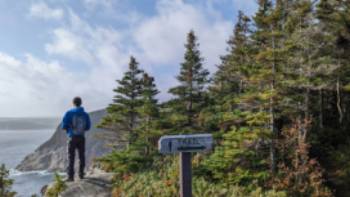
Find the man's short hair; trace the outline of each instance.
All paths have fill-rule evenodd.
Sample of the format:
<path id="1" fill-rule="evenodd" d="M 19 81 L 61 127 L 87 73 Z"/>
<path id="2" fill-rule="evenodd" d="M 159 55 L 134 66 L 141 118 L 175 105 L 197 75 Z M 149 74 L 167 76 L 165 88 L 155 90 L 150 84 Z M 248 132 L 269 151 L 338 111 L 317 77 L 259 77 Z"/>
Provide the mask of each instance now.
<path id="1" fill-rule="evenodd" d="M 82 99 L 79 97 L 75 97 L 73 100 L 73 104 L 78 107 L 80 107 L 82 104 Z"/>

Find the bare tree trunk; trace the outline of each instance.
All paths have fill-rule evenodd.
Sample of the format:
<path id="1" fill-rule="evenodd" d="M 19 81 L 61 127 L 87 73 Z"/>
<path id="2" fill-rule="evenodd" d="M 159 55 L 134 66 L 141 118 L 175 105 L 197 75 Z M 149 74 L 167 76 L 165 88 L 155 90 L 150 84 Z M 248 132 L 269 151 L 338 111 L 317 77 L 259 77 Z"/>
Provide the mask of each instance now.
<path id="1" fill-rule="evenodd" d="M 243 91 L 243 80 L 241 79 L 239 83 L 239 87 L 238 94 L 239 96 Z"/>
<path id="2" fill-rule="evenodd" d="M 343 113 L 341 105 L 341 101 L 340 88 L 340 83 L 339 78 L 338 76 L 336 85 L 337 97 L 337 107 L 339 114 L 339 123 L 342 123 L 343 117 Z"/>
<path id="3" fill-rule="evenodd" d="M 188 125 L 191 126 L 192 126 L 192 120 L 193 112 L 192 114 L 193 106 L 193 73 L 192 68 L 190 68 L 189 77 L 188 75 L 188 80 L 190 87 L 189 96 L 189 100 L 187 105 L 188 121 Z"/>
<path id="4" fill-rule="evenodd" d="M 320 100 L 319 109 L 319 125 L 320 129 L 323 129 L 323 106 L 324 102 L 323 97 L 323 92 L 322 87 L 319 91 L 319 102 Z"/>
<path id="5" fill-rule="evenodd" d="M 270 98 L 270 128 L 272 135 L 271 143 L 270 148 L 271 166 L 271 170 L 273 174 L 275 174 L 277 169 L 277 165 L 276 148 L 277 134 L 275 126 L 274 105 L 274 99 L 272 98 Z M 271 89 L 273 92 L 274 88 L 274 86 L 272 83 L 271 85 Z"/>
<path id="6" fill-rule="evenodd" d="M 310 118 L 310 112 L 309 108 L 310 98 L 310 88 L 311 87 L 307 86 L 305 94 L 304 103 L 305 101 L 305 118 L 308 119 Z"/>
<path id="7" fill-rule="evenodd" d="M 306 78 L 307 80 L 305 96 L 305 118 L 303 119 L 307 119 L 307 120 L 311 118 L 310 115 L 310 108 L 309 110 L 310 104 L 310 90 L 311 82 L 310 84 L 311 72 L 311 67 L 312 67 L 310 59 L 310 51 L 309 46 L 306 50 L 305 48 L 304 51 L 307 55 L 306 72 Z M 300 23 L 301 25 L 301 22 Z"/>
<path id="8" fill-rule="evenodd" d="M 270 147 L 271 167 L 271 172 L 274 174 L 276 174 L 277 170 L 277 158 L 276 154 L 277 132 L 275 126 L 275 111 L 274 104 L 275 106 L 274 96 L 273 94 L 270 98 L 270 123 L 270 128 L 272 135 L 271 143 Z M 272 78 L 270 86 L 270 91 L 274 94 L 275 90 L 275 80 L 276 68 L 275 55 L 273 50 L 272 74 Z M 275 50 L 275 39 L 273 35 L 272 40 L 272 49 Z"/>

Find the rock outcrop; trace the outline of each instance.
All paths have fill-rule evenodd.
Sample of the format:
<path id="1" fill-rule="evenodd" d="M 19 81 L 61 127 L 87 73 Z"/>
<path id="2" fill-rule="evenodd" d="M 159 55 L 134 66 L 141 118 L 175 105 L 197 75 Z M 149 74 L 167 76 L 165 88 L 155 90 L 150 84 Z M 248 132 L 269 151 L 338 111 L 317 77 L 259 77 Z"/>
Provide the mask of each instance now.
<path id="1" fill-rule="evenodd" d="M 59 125 L 56 130 L 56 131 L 50 139 L 35 150 L 35 152 L 25 157 L 23 161 L 17 166 L 17 170 L 24 171 L 44 170 L 53 171 L 64 171 L 67 165 L 67 137 L 65 131 L 63 131 Z M 116 142 L 112 142 L 113 137 L 105 137 L 115 135 L 115 133 L 101 129 L 95 127 L 106 114 L 106 110 L 98 110 L 100 111 L 91 112 L 90 116 L 92 124 L 92 128 L 86 135 L 86 160 L 87 168 L 91 167 L 93 159 L 97 158 L 107 153 L 112 149 L 108 146 L 112 144 L 116 147 Z"/>
<path id="2" fill-rule="evenodd" d="M 98 172 L 89 173 L 82 181 L 78 179 L 73 182 L 64 182 L 66 188 L 57 195 L 60 197 L 112 197 L 113 182 L 114 174 L 112 173 L 107 173 L 97 169 L 93 170 Z M 54 182 L 50 184 L 43 187 L 41 192 L 42 196 L 50 196 L 48 193 L 54 189 L 56 183 Z"/>
<path id="3" fill-rule="evenodd" d="M 63 197 L 111 197 L 112 189 L 112 182 L 113 174 L 107 173 L 101 173 L 97 174 L 88 176 L 84 179 L 79 181 L 67 184 L 67 189 L 66 189 L 58 196 Z"/>

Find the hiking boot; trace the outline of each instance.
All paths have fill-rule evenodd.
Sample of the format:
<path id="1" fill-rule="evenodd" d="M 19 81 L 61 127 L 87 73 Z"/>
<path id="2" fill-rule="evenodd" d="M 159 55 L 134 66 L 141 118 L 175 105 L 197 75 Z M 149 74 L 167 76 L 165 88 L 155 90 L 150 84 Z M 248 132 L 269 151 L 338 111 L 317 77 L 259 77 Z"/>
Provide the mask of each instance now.
<path id="1" fill-rule="evenodd" d="M 74 178 L 70 177 L 71 178 L 68 178 L 64 181 L 67 182 L 74 182 Z"/>

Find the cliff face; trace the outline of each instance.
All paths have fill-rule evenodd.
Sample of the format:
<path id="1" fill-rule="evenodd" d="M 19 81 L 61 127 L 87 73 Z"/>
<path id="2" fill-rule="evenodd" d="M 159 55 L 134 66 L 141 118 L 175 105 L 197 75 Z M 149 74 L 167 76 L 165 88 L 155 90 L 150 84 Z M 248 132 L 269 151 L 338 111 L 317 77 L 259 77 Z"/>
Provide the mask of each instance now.
<path id="1" fill-rule="evenodd" d="M 24 159 L 17 167 L 18 170 L 23 171 L 46 170 L 53 171 L 57 170 L 60 171 L 65 171 L 67 164 L 67 137 L 65 131 L 63 131 L 59 125 L 56 130 L 52 137 L 38 148 L 32 153 L 24 158 Z M 111 148 L 107 146 L 112 144 L 111 138 L 107 139 L 106 135 L 107 136 L 115 135 L 111 132 L 106 130 L 96 128 L 96 126 L 100 121 L 106 114 L 106 110 L 98 110 L 100 111 L 91 112 L 90 115 L 92 126 L 91 130 L 86 133 L 86 160 L 87 168 L 91 167 L 93 159 L 101 156 L 109 152 Z"/>

